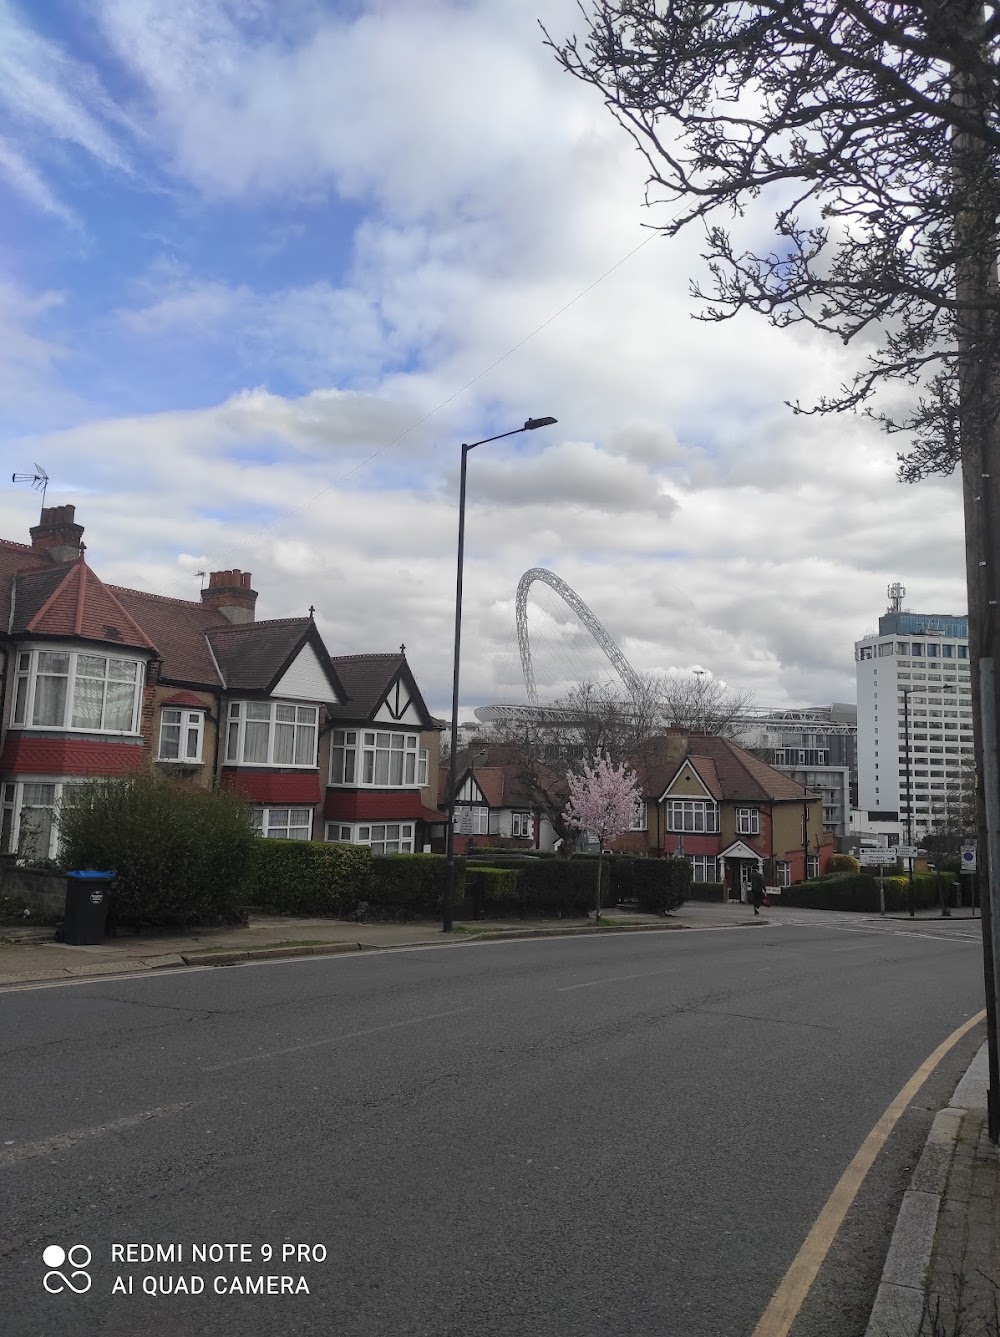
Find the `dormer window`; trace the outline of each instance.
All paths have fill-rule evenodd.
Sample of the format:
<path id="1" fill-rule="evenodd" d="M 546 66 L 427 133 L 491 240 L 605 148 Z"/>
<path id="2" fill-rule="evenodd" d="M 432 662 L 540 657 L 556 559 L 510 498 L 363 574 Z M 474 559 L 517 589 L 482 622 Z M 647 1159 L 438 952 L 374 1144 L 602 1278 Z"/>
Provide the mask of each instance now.
<path id="1" fill-rule="evenodd" d="M 142 682 L 141 660 L 58 649 L 19 651 L 17 658 L 12 724 L 17 727 L 66 729 L 91 732 L 136 733 Z"/>

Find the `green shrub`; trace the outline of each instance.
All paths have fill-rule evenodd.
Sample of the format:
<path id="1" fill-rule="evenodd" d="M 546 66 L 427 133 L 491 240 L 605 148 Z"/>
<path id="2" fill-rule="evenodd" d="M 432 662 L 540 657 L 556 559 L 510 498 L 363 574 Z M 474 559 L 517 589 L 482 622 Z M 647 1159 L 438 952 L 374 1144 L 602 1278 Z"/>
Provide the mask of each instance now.
<path id="1" fill-rule="evenodd" d="M 829 874 L 844 873 L 858 873 L 860 869 L 860 863 L 856 857 L 848 853 L 837 853 L 830 858 L 827 868 Z"/>
<path id="2" fill-rule="evenodd" d="M 108 896 L 111 923 L 163 925 L 237 920 L 258 840 L 246 804 L 230 793 L 215 792 L 152 775 L 130 777 L 95 780 L 73 788 L 71 800 L 63 803 L 58 818 L 64 865 L 70 869 L 115 870 L 117 877 Z"/>
<path id="3" fill-rule="evenodd" d="M 790 906 L 875 913 L 880 911 L 878 878 L 869 874 L 841 873 L 798 884 L 782 891 L 781 904 Z M 883 878 L 886 908 L 889 913 L 904 912 L 908 907 L 908 877 L 895 875 Z M 937 880 L 934 874 L 915 874 L 914 879 L 914 909 L 924 909 L 938 906 Z"/>
<path id="4" fill-rule="evenodd" d="M 371 861 L 366 899 L 375 916 L 404 919 L 436 917 L 441 911 L 446 882 L 446 860 L 444 856 L 433 854 L 398 854 L 373 857 Z M 465 860 L 458 856 L 455 860 L 455 882 L 452 900 L 452 910 L 460 911 L 464 896 Z"/>
<path id="5" fill-rule="evenodd" d="M 720 882 L 692 882 L 689 894 L 690 900 L 698 901 L 725 902 L 727 893 L 725 884 Z"/>
<path id="6" fill-rule="evenodd" d="M 369 871 L 372 856 L 369 846 L 279 839 L 258 839 L 251 873 L 247 884 L 246 899 L 249 904 L 274 914 L 349 916 L 368 897 Z"/>
<path id="7" fill-rule="evenodd" d="M 691 890 L 691 865 L 686 859 L 667 857 L 656 859 L 635 860 L 632 872 L 633 884 L 640 909 L 647 913 L 665 913 L 675 910 L 687 900 Z"/>
<path id="8" fill-rule="evenodd" d="M 465 867 L 465 896 L 471 899 L 475 914 L 510 914 L 522 910 L 518 885 L 519 879 L 519 870 L 479 865 Z"/>

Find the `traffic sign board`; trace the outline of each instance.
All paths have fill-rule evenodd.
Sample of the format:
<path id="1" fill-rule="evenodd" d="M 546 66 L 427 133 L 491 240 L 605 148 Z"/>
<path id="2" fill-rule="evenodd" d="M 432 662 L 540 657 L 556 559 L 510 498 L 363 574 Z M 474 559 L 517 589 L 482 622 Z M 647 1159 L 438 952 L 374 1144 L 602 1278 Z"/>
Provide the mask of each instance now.
<path id="1" fill-rule="evenodd" d="M 870 866 L 894 864 L 897 860 L 898 856 L 896 848 L 879 847 L 863 849 L 859 851 L 859 860 L 861 864 Z"/>
<path id="2" fill-rule="evenodd" d="M 895 852 L 898 858 L 916 858 L 918 854 L 918 848 L 911 846 L 895 846 Z"/>
<path id="3" fill-rule="evenodd" d="M 964 872 L 973 872 L 977 871 L 977 850 L 975 845 L 963 845 L 961 849 L 961 867 Z"/>

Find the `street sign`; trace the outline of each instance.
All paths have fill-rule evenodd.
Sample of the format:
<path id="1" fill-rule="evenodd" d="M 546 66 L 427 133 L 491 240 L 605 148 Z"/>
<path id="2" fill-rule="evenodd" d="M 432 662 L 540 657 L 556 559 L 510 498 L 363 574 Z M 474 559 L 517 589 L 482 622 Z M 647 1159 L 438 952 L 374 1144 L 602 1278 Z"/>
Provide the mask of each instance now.
<path id="1" fill-rule="evenodd" d="M 471 807 L 466 806 L 460 810 L 459 831 L 461 835 L 473 835 L 473 816 Z"/>
<path id="2" fill-rule="evenodd" d="M 896 848 L 881 847 L 873 849 L 861 849 L 859 853 L 859 862 L 866 866 L 895 864 L 898 857 Z"/>
<path id="3" fill-rule="evenodd" d="M 975 845 L 963 845 L 961 848 L 961 868 L 963 872 L 973 872 L 977 871 L 977 850 Z"/>
<path id="4" fill-rule="evenodd" d="M 906 859 L 918 857 L 918 848 L 910 846 L 895 846 L 895 853 L 897 857 Z"/>

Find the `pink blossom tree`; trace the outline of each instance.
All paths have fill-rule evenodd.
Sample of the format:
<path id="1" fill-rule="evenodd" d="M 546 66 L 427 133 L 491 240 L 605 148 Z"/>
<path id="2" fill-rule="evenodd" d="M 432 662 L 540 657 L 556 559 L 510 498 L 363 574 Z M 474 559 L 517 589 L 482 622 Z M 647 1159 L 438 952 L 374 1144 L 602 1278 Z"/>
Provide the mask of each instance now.
<path id="1" fill-rule="evenodd" d="M 567 773 L 566 780 L 570 796 L 564 814 L 567 825 L 578 830 L 594 832 L 600 845 L 597 870 L 596 919 L 601 920 L 601 884 L 603 855 L 606 842 L 631 826 L 641 800 L 636 775 L 623 764 L 615 765 L 607 755 L 598 755 L 578 773 Z"/>

